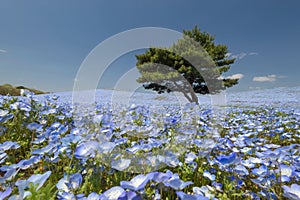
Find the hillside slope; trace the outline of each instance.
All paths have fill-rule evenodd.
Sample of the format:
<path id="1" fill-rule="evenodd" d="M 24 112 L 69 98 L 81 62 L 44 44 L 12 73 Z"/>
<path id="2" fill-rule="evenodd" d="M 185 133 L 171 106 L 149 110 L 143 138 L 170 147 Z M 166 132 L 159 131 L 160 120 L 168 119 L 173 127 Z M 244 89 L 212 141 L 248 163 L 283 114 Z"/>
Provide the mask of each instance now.
<path id="1" fill-rule="evenodd" d="M 39 90 L 29 88 L 22 86 L 16 86 L 16 87 L 9 84 L 3 84 L 5 85 L 0 85 L 0 95 L 5 95 L 16 96 L 20 96 L 21 89 L 29 90 L 30 91 L 36 94 L 45 94 L 48 92 L 44 92 Z"/>

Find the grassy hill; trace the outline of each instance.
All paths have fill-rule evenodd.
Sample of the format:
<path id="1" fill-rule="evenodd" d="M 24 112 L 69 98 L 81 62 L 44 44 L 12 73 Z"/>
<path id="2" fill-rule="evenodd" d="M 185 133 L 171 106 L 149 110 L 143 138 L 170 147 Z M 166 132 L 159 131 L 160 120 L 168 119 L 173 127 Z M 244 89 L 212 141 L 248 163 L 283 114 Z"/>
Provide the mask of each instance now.
<path id="1" fill-rule="evenodd" d="M 29 90 L 30 91 L 36 94 L 45 94 L 48 92 L 44 92 L 39 90 L 29 88 L 22 86 L 16 86 L 16 87 L 9 84 L 3 84 L 5 85 L 0 85 L 0 95 L 5 95 L 16 96 L 20 96 L 20 93 L 21 89 Z"/>

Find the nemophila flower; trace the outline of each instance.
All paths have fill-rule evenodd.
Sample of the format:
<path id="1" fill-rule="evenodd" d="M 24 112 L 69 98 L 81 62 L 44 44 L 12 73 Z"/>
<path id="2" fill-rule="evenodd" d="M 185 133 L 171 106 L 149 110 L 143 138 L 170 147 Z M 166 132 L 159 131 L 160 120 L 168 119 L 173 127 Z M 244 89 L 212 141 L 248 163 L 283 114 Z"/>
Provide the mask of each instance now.
<path id="1" fill-rule="evenodd" d="M 0 153 L 0 164 L 3 163 L 8 156 L 5 152 L 4 153 Z"/>
<path id="2" fill-rule="evenodd" d="M 193 193 L 196 195 L 202 195 L 210 199 L 214 199 L 214 188 L 210 187 L 212 186 L 207 185 L 205 186 L 203 186 L 199 188 L 200 187 L 193 187 Z"/>
<path id="3" fill-rule="evenodd" d="M 0 117 L 0 123 L 6 123 L 6 122 L 14 117 L 14 114 L 10 113 L 12 114 L 8 114 L 2 117 Z"/>
<path id="4" fill-rule="evenodd" d="M 0 145 L 0 152 L 3 151 L 1 152 L 6 151 L 12 149 L 18 149 L 20 146 L 17 142 L 7 141 L 1 144 Z"/>
<path id="5" fill-rule="evenodd" d="M 55 144 L 49 144 L 47 145 L 41 149 L 36 149 L 32 151 L 32 154 L 40 155 L 44 155 L 44 154 L 52 152 L 56 146 Z"/>
<path id="6" fill-rule="evenodd" d="M 185 163 L 189 164 L 194 161 L 195 158 L 197 158 L 196 154 L 192 152 L 191 152 L 187 154 L 186 153 L 185 162 Z"/>
<path id="7" fill-rule="evenodd" d="M 140 149 L 141 151 L 141 145 L 134 145 L 134 146 L 127 148 L 126 147 L 126 151 L 127 151 L 134 154 L 138 152 Z"/>
<path id="8" fill-rule="evenodd" d="M 242 165 L 237 165 L 234 169 L 235 172 L 240 175 L 244 176 L 245 175 L 249 175 L 249 173 L 247 169 Z"/>
<path id="9" fill-rule="evenodd" d="M 263 164 L 264 165 L 262 165 L 258 168 L 256 168 L 251 171 L 252 173 L 253 174 L 257 176 L 262 177 L 266 176 L 268 174 L 268 170 L 267 166 Z"/>
<path id="10" fill-rule="evenodd" d="M 222 192 L 223 192 L 222 187 L 224 186 L 222 184 L 217 182 L 213 182 L 212 185 L 217 191 Z"/>
<path id="11" fill-rule="evenodd" d="M 272 192 L 264 190 L 261 190 L 260 193 L 265 199 L 272 200 L 277 200 L 278 199 L 276 195 Z"/>
<path id="12" fill-rule="evenodd" d="M 169 173 L 158 172 L 154 172 L 153 175 L 152 180 L 158 183 L 162 183 L 168 180 L 172 177 L 173 174 Z"/>
<path id="13" fill-rule="evenodd" d="M 89 194 L 87 198 L 87 200 L 100 200 L 100 195 L 95 192 L 93 192 Z"/>
<path id="14" fill-rule="evenodd" d="M 217 162 L 223 165 L 229 165 L 235 163 L 237 160 L 237 154 L 234 152 L 228 155 L 229 156 L 225 155 L 221 155 L 215 158 Z"/>
<path id="15" fill-rule="evenodd" d="M 253 200 L 260 200 L 260 197 L 258 196 L 259 195 L 253 192 L 250 192 L 249 195 L 246 196 L 251 196 L 249 197 Z"/>
<path id="16" fill-rule="evenodd" d="M 144 189 L 144 188 L 148 182 L 152 179 L 153 175 L 152 173 L 147 175 L 141 174 L 136 176 L 132 179 L 129 181 L 122 181 L 120 182 L 120 186 L 125 189 L 129 189 L 135 191 L 141 190 Z"/>
<path id="17" fill-rule="evenodd" d="M 116 145 L 115 143 L 111 142 L 104 142 L 98 145 L 98 151 L 99 153 L 103 153 L 105 154 L 109 153 L 113 150 Z"/>
<path id="18" fill-rule="evenodd" d="M 46 136 L 47 135 L 40 135 L 42 136 L 37 136 L 37 138 L 31 143 L 34 144 L 38 144 L 42 143 L 47 139 Z"/>
<path id="19" fill-rule="evenodd" d="M 282 152 L 280 150 L 276 150 L 272 151 L 273 150 L 267 150 L 267 151 L 260 153 L 261 152 L 256 152 L 256 155 L 260 158 L 264 158 L 273 160 L 277 160 L 280 156 Z"/>
<path id="20" fill-rule="evenodd" d="M 273 149 L 278 148 L 280 147 L 280 145 L 274 144 L 265 144 L 264 146 L 270 149 L 275 148 Z"/>
<path id="21" fill-rule="evenodd" d="M 122 187 L 116 186 L 115 186 L 104 192 L 101 199 L 106 200 L 106 199 L 111 200 L 113 200 L 124 198 L 126 197 L 126 192 Z"/>
<path id="22" fill-rule="evenodd" d="M 249 159 L 248 157 L 249 162 L 253 163 L 254 164 L 261 164 L 265 162 L 260 158 L 252 157 L 250 157 Z"/>
<path id="23" fill-rule="evenodd" d="M 16 176 L 19 170 L 20 169 L 16 170 L 16 169 L 11 167 L 7 167 L 7 169 L 3 170 L 1 168 L 1 171 L 5 171 L 6 172 L 3 177 L 0 177 L 0 184 L 4 183 L 5 181 L 9 181 Z"/>
<path id="24" fill-rule="evenodd" d="M 69 192 L 80 188 L 82 181 L 82 175 L 80 173 L 76 173 L 76 174 L 69 175 L 65 175 L 64 178 L 60 179 L 56 185 L 56 187 L 59 189 L 57 190 L 61 190 L 65 192 Z"/>
<path id="25" fill-rule="evenodd" d="M 37 191 L 42 187 L 45 182 L 49 177 L 51 175 L 51 171 L 48 171 L 43 174 L 39 174 L 33 175 L 27 180 L 20 180 L 16 181 L 15 185 L 18 187 L 19 193 L 18 195 L 14 195 L 8 199 L 11 200 L 16 200 L 23 199 L 26 197 L 31 195 L 31 192 L 27 191 L 24 190 L 30 187 L 29 183 L 33 183 L 31 184 L 38 186 L 36 187 L 36 191 Z"/>
<path id="26" fill-rule="evenodd" d="M 284 196 L 292 200 L 300 200 L 300 185 L 296 184 L 292 184 L 290 187 L 285 185 L 283 186 L 282 187 L 284 191 L 283 197 Z"/>
<path id="27" fill-rule="evenodd" d="M 41 130 L 43 127 L 43 125 L 35 122 L 33 122 L 31 123 L 26 126 L 27 128 L 28 129 L 32 131 L 37 130 Z"/>
<path id="28" fill-rule="evenodd" d="M 170 180 L 164 182 L 164 185 L 168 187 L 170 187 L 176 190 L 181 190 L 190 185 L 194 183 L 190 181 L 185 182 L 181 180 L 178 178 L 173 178 L 169 179 Z"/>
<path id="29" fill-rule="evenodd" d="M 8 187 L 4 192 L 0 192 L 0 200 L 3 200 L 10 195 L 12 191 L 11 187 Z"/>
<path id="30" fill-rule="evenodd" d="M 198 194 L 198 195 L 187 194 L 181 191 L 177 191 L 176 193 L 179 199 L 180 200 L 209 200 L 209 198 Z"/>
<path id="31" fill-rule="evenodd" d="M 203 176 L 207 178 L 212 181 L 214 181 L 216 177 L 215 175 L 210 173 L 210 172 L 206 170 L 203 172 Z"/>
<path id="32" fill-rule="evenodd" d="M 158 158 L 160 162 L 164 163 L 169 166 L 171 167 L 175 167 L 179 165 L 180 163 L 180 162 L 176 155 L 171 152 L 167 151 L 164 155 L 158 155 Z"/>
<path id="33" fill-rule="evenodd" d="M 90 156 L 90 155 L 94 156 L 95 152 L 99 149 L 99 143 L 95 141 L 87 141 L 89 142 L 85 142 L 80 144 L 76 147 L 75 154 L 74 154 L 76 158 L 80 159 L 81 158 L 86 158 Z"/>
<path id="34" fill-rule="evenodd" d="M 111 166 L 114 170 L 115 169 L 119 171 L 122 171 L 126 169 L 130 166 L 131 161 L 130 159 L 126 159 L 120 158 L 122 159 L 114 160 L 111 162 Z"/>
<path id="35" fill-rule="evenodd" d="M 63 193 L 58 193 L 57 196 L 58 200 L 77 200 L 76 196 L 72 193 L 66 192 L 61 192 Z"/>
<path id="36" fill-rule="evenodd" d="M 45 182 L 49 177 L 51 175 L 51 171 L 48 171 L 43 174 L 39 174 L 33 175 L 26 181 L 33 183 L 34 185 L 38 185 L 36 189 L 37 190 L 38 190 L 42 187 Z"/>
<path id="37" fill-rule="evenodd" d="M 31 156 L 33 157 L 29 157 L 31 158 L 27 160 L 22 160 L 17 164 L 17 168 L 18 167 L 21 169 L 27 169 L 40 161 L 42 159 L 38 156 Z"/>
<path id="38" fill-rule="evenodd" d="M 4 117 L 10 112 L 8 110 L 4 110 L 0 109 L 0 118 Z"/>
<path id="39" fill-rule="evenodd" d="M 248 168 L 254 168 L 255 167 L 255 163 L 253 163 L 248 159 L 246 160 L 242 160 L 241 163 L 242 165 Z"/>
<path id="40" fill-rule="evenodd" d="M 284 182 L 288 182 L 290 181 L 290 177 L 291 179 L 295 174 L 295 167 L 286 165 L 284 164 L 280 164 L 277 170 L 276 169 L 276 173 L 280 174 L 281 176 L 281 181 Z"/>

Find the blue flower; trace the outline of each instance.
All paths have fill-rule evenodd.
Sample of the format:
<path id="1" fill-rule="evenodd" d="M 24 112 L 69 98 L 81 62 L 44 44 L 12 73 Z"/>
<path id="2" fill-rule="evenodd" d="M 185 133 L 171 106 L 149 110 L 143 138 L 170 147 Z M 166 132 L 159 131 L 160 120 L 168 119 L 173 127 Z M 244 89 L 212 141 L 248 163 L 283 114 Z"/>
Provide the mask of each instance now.
<path id="1" fill-rule="evenodd" d="M 268 169 L 266 165 L 262 165 L 258 168 L 256 168 L 252 170 L 252 172 L 255 176 L 256 175 L 260 177 L 263 177 L 267 175 L 268 173 Z"/>
<path id="2" fill-rule="evenodd" d="M 221 155 L 216 158 L 216 161 L 221 164 L 223 165 L 227 165 L 232 164 L 237 160 L 237 154 L 234 152 L 232 153 L 227 156 L 225 155 Z"/>
<path id="3" fill-rule="evenodd" d="M 87 198 L 87 200 L 100 200 L 100 195 L 94 192 L 93 192 L 89 194 Z"/>
<path id="4" fill-rule="evenodd" d="M 0 200 L 3 200 L 11 194 L 12 190 L 10 187 L 8 188 L 3 192 L 0 192 Z"/>
<path id="5" fill-rule="evenodd" d="M 96 154 L 95 153 L 95 152 L 99 147 L 99 143 L 95 141 L 90 141 L 80 144 L 76 147 L 75 154 L 74 154 L 76 158 L 80 159 L 81 158 L 88 158 L 88 156 Z"/>
<path id="6" fill-rule="evenodd" d="M 278 199 L 276 195 L 272 192 L 264 190 L 261 190 L 260 193 L 265 199 L 272 200 L 277 200 Z"/>
<path id="7" fill-rule="evenodd" d="M 123 199 L 126 195 L 126 194 L 125 190 L 122 187 L 116 186 L 114 187 L 113 187 L 103 193 L 103 196 L 106 197 L 102 199 L 104 199 L 107 198 L 105 199 L 111 200 L 115 200 L 123 197 Z"/>
<path id="8" fill-rule="evenodd" d="M 212 174 L 206 170 L 205 170 L 203 174 L 203 176 L 211 180 L 212 181 L 214 181 L 216 177 L 214 174 Z"/>
<path id="9" fill-rule="evenodd" d="M 213 186 L 214 186 L 217 191 L 222 192 L 224 191 L 222 189 L 223 185 L 222 184 L 217 182 L 213 182 L 212 185 Z"/>
<path id="10" fill-rule="evenodd" d="M 282 164 L 280 164 L 280 168 L 277 170 L 276 171 L 276 172 L 281 174 L 281 181 L 284 182 L 288 182 L 290 181 L 290 177 L 291 179 L 295 174 L 295 167 L 290 166 Z"/>
<path id="11" fill-rule="evenodd" d="M 202 186 L 201 188 L 197 187 L 193 187 L 193 193 L 197 195 L 202 195 L 210 199 L 214 199 L 214 196 L 213 191 L 214 193 L 214 188 L 210 187 L 212 186 L 206 185 L 208 186 Z"/>
<path id="12" fill-rule="evenodd" d="M 77 200 L 76 196 L 72 193 L 66 192 L 62 192 L 64 193 L 58 193 L 58 200 Z"/>
<path id="13" fill-rule="evenodd" d="M 100 153 L 105 153 L 103 154 L 110 153 L 116 145 L 115 143 L 111 142 L 104 142 L 98 145 L 99 154 Z"/>
<path id="14" fill-rule="evenodd" d="M 176 193 L 180 200 L 209 200 L 209 198 L 198 194 L 194 195 L 190 194 L 187 194 L 181 191 L 177 191 Z"/>
<path id="15" fill-rule="evenodd" d="M 234 169 L 237 174 L 238 172 L 238 174 L 243 176 L 244 175 L 249 175 L 249 173 L 247 169 L 242 165 L 239 165 L 234 168 Z"/>
<path id="16" fill-rule="evenodd" d="M 19 170 L 20 169 L 16 170 L 15 168 L 9 167 L 5 170 L 2 171 L 6 171 L 6 172 L 3 177 L 0 178 L 0 184 L 4 183 L 6 180 L 10 180 L 14 177 L 15 177 Z"/>
<path id="17" fill-rule="evenodd" d="M 0 153 L 0 164 L 3 163 L 8 156 L 5 152 L 4 153 Z"/>
<path id="18" fill-rule="evenodd" d="M 131 162 L 131 160 L 129 159 L 124 159 L 120 158 L 122 159 L 115 160 L 111 162 L 111 166 L 114 170 L 115 169 L 119 171 L 122 171 L 128 168 Z"/>
<path id="19" fill-rule="evenodd" d="M 158 172 L 154 172 L 152 180 L 158 183 L 162 183 L 168 180 L 172 177 L 172 174 L 168 173 Z"/>
<path id="20" fill-rule="evenodd" d="M 193 184 L 193 182 L 189 181 L 185 182 L 181 180 L 178 178 L 173 179 L 173 178 L 165 182 L 164 183 L 165 186 L 170 187 L 176 190 L 181 190 L 189 185 Z"/>
<path id="21" fill-rule="evenodd" d="M 129 181 L 122 181 L 120 182 L 120 186 L 124 188 L 124 189 L 128 189 L 136 191 L 144 189 L 145 185 L 152 179 L 153 175 L 152 173 L 150 174 L 144 175 L 142 174 L 138 175 Z"/>
<path id="22" fill-rule="evenodd" d="M 125 200 L 141 200 L 142 198 L 137 193 L 130 190 L 126 193 L 126 198 L 123 199 Z M 158 200 L 157 198 L 156 200 Z"/>
<path id="23" fill-rule="evenodd" d="M 187 154 L 185 159 L 185 163 L 189 164 L 194 161 L 195 157 L 196 158 L 198 157 L 194 154 L 196 153 L 191 152 Z"/>
<path id="24" fill-rule="evenodd" d="M 68 175 L 61 179 L 60 179 L 56 185 L 56 187 L 59 189 L 57 190 L 61 190 L 65 192 L 69 192 L 74 190 L 79 189 L 82 183 L 82 175 L 79 173 L 75 173 L 77 174 Z"/>
<path id="25" fill-rule="evenodd" d="M 17 142 L 7 141 L 1 144 L 0 145 L 0 152 L 3 151 L 9 150 L 12 149 L 18 149 L 20 146 Z"/>
<path id="26" fill-rule="evenodd" d="M 38 185 L 36 189 L 37 190 L 38 190 L 42 187 L 45 182 L 49 177 L 51 175 L 51 171 L 48 171 L 43 174 L 39 174 L 33 175 L 26 181 L 31 182 L 35 185 Z"/>
<path id="27" fill-rule="evenodd" d="M 284 196 L 292 200 L 300 200 L 300 185 L 296 184 L 292 184 L 290 187 L 286 186 L 282 186 L 282 187 L 284 191 L 283 197 Z"/>
<path id="28" fill-rule="evenodd" d="M 41 130 L 43 127 L 44 126 L 40 124 L 35 122 L 31 122 L 33 123 L 28 124 L 26 127 L 30 130 L 32 131 L 37 130 Z"/>

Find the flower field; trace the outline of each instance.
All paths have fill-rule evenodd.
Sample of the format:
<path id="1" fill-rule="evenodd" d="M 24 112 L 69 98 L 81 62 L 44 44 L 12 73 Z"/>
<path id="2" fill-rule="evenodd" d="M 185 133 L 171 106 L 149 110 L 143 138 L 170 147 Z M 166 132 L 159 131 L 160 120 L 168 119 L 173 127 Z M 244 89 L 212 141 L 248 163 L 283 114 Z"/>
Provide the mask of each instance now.
<path id="1" fill-rule="evenodd" d="M 74 108 L 70 102 L 61 100 L 59 96 L 53 95 L 40 97 L 29 94 L 27 97 L 16 98 L 0 95 L 0 199 L 64 199 L 68 200 L 131 199 L 204 199 L 300 199 L 300 109 L 292 106 L 257 105 L 253 106 L 228 106 L 219 110 L 203 105 L 186 104 L 183 108 L 173 104 L 149 104 L 111 105 L 106 102 L 98 103 L 94 115 L 83 112 L 78 116 L 74 116 Z"/>

